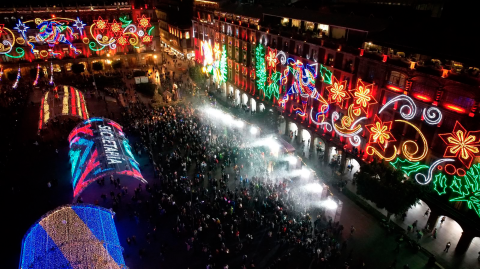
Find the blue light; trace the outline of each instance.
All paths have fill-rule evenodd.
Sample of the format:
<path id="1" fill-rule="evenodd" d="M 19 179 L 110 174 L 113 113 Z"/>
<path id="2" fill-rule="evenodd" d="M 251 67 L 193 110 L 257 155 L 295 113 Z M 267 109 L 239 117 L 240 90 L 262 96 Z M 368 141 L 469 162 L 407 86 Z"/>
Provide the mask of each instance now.
<path id="1" fill-rule="evenodd" d="M 96 122 L 103 121 L 103 119 L 101 118 L 90 118 L 90 119 L 85 121 L 84 124 L 87 124 L 92 122 Z"/>
<path id="2" fill-rule="evenodd" d="M 85 146 L 85 148 L 83 152 L 82 157 L 78 165 L 78 169 L 73 178 L 73 182 L 72 184 L 74 188 L 76 184 L 78 179 L 81 174 L 83 169 L 82 168 L 87 158 L 90 154 L 91 150 L 94 145 L 94 142 L 86 139 L 81 138 L 75 145 L 81 146 Z"/>

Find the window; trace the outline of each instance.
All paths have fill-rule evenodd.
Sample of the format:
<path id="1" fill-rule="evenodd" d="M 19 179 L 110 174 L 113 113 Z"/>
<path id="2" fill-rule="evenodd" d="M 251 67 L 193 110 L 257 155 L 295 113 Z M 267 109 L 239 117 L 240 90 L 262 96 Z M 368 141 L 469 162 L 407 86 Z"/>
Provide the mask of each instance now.
<path id="1" fill-rule="evenodd" d="M 391 71 L 390 77 L 388 83 L 399 87 L 401 88 L 405 88 L 405 84 L 407 77 L 405 74 L 395 71 Z"/>
<path id="2" fill-rule="evenodd" d="M 306 22 L 306 30 L 314 30 L 314 23 L 312 22 Z"/>
<path id="3" fill-rule="evenodd" d="M 321 32 L 322 30 L 322 33 L 328 36 L 329 32 L 329 25 L 322 24 L 318 24 L 318 28 Z"/>
<path id="4" fill-rule="evenodd" d="M 300 21 L 301 20 L 298 20 L 292 19 L 292 27 L 298 27 L 299 28 L 301 24 Z"/>
<path id="5" fill-rule="evenodd" d="M 190 37 L 188 30 L 186 33 L 185 31 L 185 39 L 189 39 Z"/>
<path id="6" fill-rule="evenodd" d="M 282 25 L 284 26 L 288 26 L 289 22 L 289 19 L 287 18 L 283 18 L 281 22 Z"/>

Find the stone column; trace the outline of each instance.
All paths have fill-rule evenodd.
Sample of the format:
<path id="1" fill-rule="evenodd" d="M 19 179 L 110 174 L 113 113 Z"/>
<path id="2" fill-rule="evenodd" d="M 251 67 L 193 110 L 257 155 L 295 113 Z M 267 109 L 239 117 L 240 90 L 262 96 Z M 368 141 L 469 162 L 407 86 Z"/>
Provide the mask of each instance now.
<path id="1" fill-rule="evenodd" d="M 427 225 L 429 226 L 429 229 L 431 229 L 435 228 L 435 226 L 440 215 L 440 214 L 439 210 L 434 210 L 430 209 L 430 214 L 427 221 Z"/>
<path id="2" fill-rule="evenodd" d="M 344 150 L 342 150 L 341 162 L 340 163 L 339 171 L 342 175 L 345 171 L 346 163 L 346 151 Z"/>
<path id="3" fill-rule="evenodd" d="M 464 230 L 455 248 L 455 252 L 458 253 L 465 253 L 468 249 L 472 241 L 475 236 L 473 232 L 468 230 Z"/>
<path id="4" fill-rule="evenodd" d="M 329 159 L 329 153 L 331 148 L 329 144 L 327 143 L 325 143 L 324 159 L 324 164 L 327 165 L 328 165 L 330 160 Z"/>
<path id="5" fill-rule="evenodd" d="M 289 127 L 289 122 L 287 118 L 288 117 L 284 117 L 285 123 L 285 134 L 288 138 L 290 130 Z"/>

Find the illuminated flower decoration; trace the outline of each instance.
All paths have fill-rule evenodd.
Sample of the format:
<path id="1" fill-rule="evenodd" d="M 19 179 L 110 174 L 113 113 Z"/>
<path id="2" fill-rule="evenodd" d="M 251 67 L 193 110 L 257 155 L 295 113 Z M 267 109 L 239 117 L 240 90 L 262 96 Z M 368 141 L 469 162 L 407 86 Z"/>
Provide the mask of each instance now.
<path id="1" fill-rule="evenodd" d="M 143 35 L 142 42 L 144 43 L 148 43 L 152 41 L 152 36 L 145 35 L 144 37 Z"/>
<path id="2" fill-rule="evenodd" d="M 150 18 L 145 17 L 145 15 L 141 15 L 143 16 L 140 18 L 138 18 L 138 23 L 141 27 L 145 28 L 150 27 Z"/>
<path id="3" fill-rule="evenodd" d="M 331 86 L 327 86 L 326 89 L 329 93 L 328 98 L 328 100 L 330 104 L 335 103 L 342 107 L 345 100 L 350 99 L 350 94 L 347 90 L 347 81 L 345 80 L 341 82 L 339 82 L 334 76 L 333 78 L 333 82 Z"/>
<path id="4" fill-rule="evenodd" d="M 372 124 L 366 125 L 365 128 L 370 132 L 369 143 L 375 143 L 381 145 L 383 149 L 385 147 L 387 142 L 393 142 L 397 140 L 394 137 L 391 132 L 392 125 L 392 121 L 386 122 L 382 122 L 382 120 L 376 115 L 375 114 L 374 123 Z"/>
<path id="5" fill-rule="evenodd" d="M 376 104 L 377 102 L 373 96 L 372 94 L 373 90 L 373 84 L 365 85 L 362 80 L 358 79 L 356 88 L 352 90 L 352 95 L 354 99 L 353 103 L 354 103 L 355 108 L 361 108 L 364 112 L 366 115 L 369 107 L 369 105 Z"/>
<path id="6" fill-rule="evenodd" d="M 114 33 L 119 33 L 122 29 L 122 25 L 121 23 L 117 23 L 115 19 L 114 19 L 112 23 L 110 25 L 110 30 Z"/>
<path id="7" fill-rule="evenodd" d="M 82 33 L 84 28 L 87 25 L 85 24 L 77 17 L 77 20 L 74 21 L 73 26 L 81 33 Z"/>
<path id="8" fill-rule="evenodd" d="M 117 40 L 117 42 L 118 44 L 123 46 L 127 45 L 128 41 L 124 36 L 120 36 Z"/>
<path id="9" fill-rule="evenodd" d="M 452 133 L 443 134 L 439 134 L 440 137 L 444 142 L 447 146 L 444 157 L 457 158 L 468 168 L 470 168 L 473 160 L 476 157 L 480 157 L 480 130 L 474 131 L 467 131 L 457 120 Z"/>
<path id="10" fill-rule="evenodd" d="M 98 19 L 99 20 L 94 20 L 94 23 L 99 30 L 103 30 L 107 28 L 107 21 L 103 20 L 100 16 Z"/>
<path id="11" fill-rule="evenodd" d="M 18 20 L 18 22 L 14 28 L 12 29 L 15 29 L 20 33 L 23 35 L 25 35 L 25 33 L 29 27 L 25 25 L 25 24 L 20 21 L 22 20 Z"/>
<path id="12" fill-rule="evenodd" d="M 268 65 L 266 66 L 269 68 L 275 68 L 278 62 L 275 51 L 269 49 L 268 52 L 267 57 L 266 57 Z"/>

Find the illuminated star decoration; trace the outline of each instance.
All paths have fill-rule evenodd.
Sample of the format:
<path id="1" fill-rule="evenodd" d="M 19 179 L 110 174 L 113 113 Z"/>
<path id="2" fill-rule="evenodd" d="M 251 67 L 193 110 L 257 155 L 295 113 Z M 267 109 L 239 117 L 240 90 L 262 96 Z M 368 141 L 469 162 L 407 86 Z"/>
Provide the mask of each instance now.
<path id="1" fill-rule="evenodd" d="M 122 28 L 122 24 L 121 23 L 117 23 L 115 19 L 110 24 L 110 29 L 113 33 L 117 34 L 117 33 L 121 32 Z"/>
<path id="2" fill-rule="evenodd" d="M 476 157 L 480 157 L 480 130 L 467 132 L 465 128 L 457 121 L 456 122 L 452 133 L 443 134 L 439 134 L 440 137 L 444 142 L 447 146 L 444 157 L 457 158 L 468 168 L 470 168 L 473 160 Z"/>
<path id="3" fill-rule="evenodd" d="M 83 34 L 83 30 L 86 25 L 87 24 L 84 24 L 77 16 L 77 20 L 74 21 L 73 26 L 82 34 Z"/>
<path id="4" fill-rule="evenodd" d="M 333 78 L 333 82 L 331 86 L 327 86 L 326 89 L 329 92 L 328 99 L 329 104 L 335 103 L 341 107 L 343 107 L 343 105 L 344 101 L 351 98 L 349 93 L 346 88 L 347 88 L 347 81 L 345 80 L 341 82 L 339 82 L 334 76 Z"/>
<path id="5" fill-rule="evenodd" d="M 385 148 L 387 142 L 393 142 L 397 140 L 394 137 L 391 132 L 392 125 L 392 121 L 386 122 L 382 122 L 382 120 L 376 115 L 375 114 L 374 123 L 365 126 L 366 129 L 370 132 L 369 143 L 373 144 L 374 143 L 378 144 L 382 146 L 382 148 Z"/>
<path id="6" fill-rule="evenodd" d="M 138 18 L 138 23 L 141 27 L 146 28 L 150 26 L 150 18 L 145 17 L 145 15 L 141 15 L 143 16 L 140 18 Z"/>
<path id="7" fill-rule="evenodd" d="M 107 21 L 104 20 L 99 16 L 98 20 L 94 20 L 94 23 L 99 30 L 103 30 L 107 28 Z"/>
<path id="8" fill-rule="evenodd" d="M 123 46 L 127 44 L 128 41 L 127 40 L 124 36 L 120 36 L 117 40 L 117 43 Z"/>
<path id="9" fill-rule="evenodd" d="M 20 19 L 19 18 L 18 22 L 14 28 L 15 29 L 24 36 L 25 36 L 25 32 L 30 28 L 27 26 L 23 23 L 22 23 Z"/>
<path id="10" fill-rule="evenodd" d="M 145 36 L 143 36 L 142 41 L 144 43 L 148 43 L 152 41 L 152 37 L 147 35 Z"/>
<path id="11" fill-rule="evenodd" d="M 355 108 L 361 108 L 366 115 L 368 110 L 368 109 L 370 105 L 378 103 L 375 99 L 372 94 L 373 88 L 373 84 L 364 85 L 366 84 L 360 79 L 358 79 L 356 88 L 352 90 L 352 95 L 354 99 L 353 103 Z"/>

